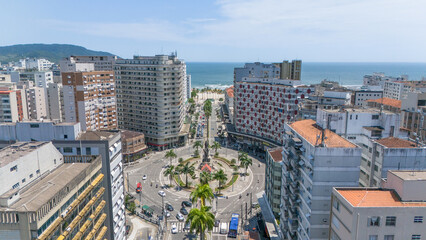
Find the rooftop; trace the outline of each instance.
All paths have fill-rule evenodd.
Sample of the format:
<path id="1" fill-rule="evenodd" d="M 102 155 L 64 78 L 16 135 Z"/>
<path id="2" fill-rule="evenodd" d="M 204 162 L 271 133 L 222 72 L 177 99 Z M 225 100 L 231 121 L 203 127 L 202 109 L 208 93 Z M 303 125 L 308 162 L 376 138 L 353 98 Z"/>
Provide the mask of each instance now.
<path id="1" fill-rule="evenodd" d="M 57 168 L 45 177 L 24 191 L 20 193 L 20 199 L 9 207 L 9 209 L 14 209 L 17 211 L 36 211 L 39 209 L 55 196 L 58 192 L 71 182 L 83 171 L 92 163 L 71 163 L 69 164 L 63 164 Z"/>
<path id="2" fill-rule="evenodd" d="M 388 174 L 392 174 L 404 180 L 413 181 L 426 181 L 426 171 L 411 171 L 407 170 L 403 171 L 399 170 L 400 171 L 394 171 L 390 170 Z"/>
<path id="3" fill-rule="evenodd" d="M 336 109 L 320 109 L 323 111 L 333 113 L 342 112 L 357 113 L 375 113 L 379 114 L 381 111 L 381 113 L 392 114 L 396 114 L 390 111 L 386 110 L 384 110 L 380 111 L 380 109 L 374 108 L 343 108 L 343 110 L 338 108 Z"/>
<path id="4" fill-rule="evenodd" d="M 319 144 L 321 140 L 319 139 L 317 142 L 317 136 L 321 136 L 322 128 L 317 125 L 315 121 L 311 119 L 304 120 L 298 121 L 288 125 L 312 145 L 315 146 Z M 327 148 L 356 148 L 356 145 L 341 137 L 330 130 L 326 129 L 325 134 L 324 143 Z"/>
<path id="5" fill-rule="evenodd" d="M 106 131 L 85 131 L 87 132 L 82 132 L 80 136 L 79 135 L 78 140 L 89 140 L 94 141 L 103 140 L 107 140 L 113 138 L 117 133 L 118 132 Z"/>
<path id="6" fill-rule="evenodd" d="M 132 131 L 128 130 L 120 130 L 121 134 L 124 139 L 129 138 L 137 137 L 140 136 L 144 137 L 144 134 L 141 132 Z"/>
<path id="7" fill-rule="evenodd" d="M 414 142 L 402 139 L 393 137 L 387 137 L 389 138 L 385 138 L 377 140 L 376 141 L 376 142 L 388 148 L 415 148 L 420 146 L 418 145 Z"/>
<path id="8" fill-rule="evenodd" d="M 426 202 L 405 202 L 401 201 L 398 195 L 392 190 L 371 188 L 372 189 L 360 188 L 337 188 L 336 191 L 347 201 L 354 207 L 426 207 Z"/>
<path id="9" fill-rule="evenodd" d="M 50 142 L 17 142 L 0 150 L 0 168 L 30 153 L 49 143 Z"/>
<path id="10" fill-rule="evenodd" d="M 282 147 L 276 147 L 278 148 L 274 148 L 269 150 L 268 151 L 272 158 L 275 162 L 281 162 L 282 160 Z"/>
<path id="11" fill-rule="evenodd" d="M 384 98 L 375 99 L 367 100 L 367 102 L 373 102 L 385 105 L 391 106 L 397 108 L 401 108 L 401 100 L 397 100 L 384 97 Z"/>
<path id="12" fill-rule="evenodd" d="M 230 87 L 225 89 L 226 92 L 229 97 L 233 98 L 234 96 L 234 86 L 232 86 Z"/>

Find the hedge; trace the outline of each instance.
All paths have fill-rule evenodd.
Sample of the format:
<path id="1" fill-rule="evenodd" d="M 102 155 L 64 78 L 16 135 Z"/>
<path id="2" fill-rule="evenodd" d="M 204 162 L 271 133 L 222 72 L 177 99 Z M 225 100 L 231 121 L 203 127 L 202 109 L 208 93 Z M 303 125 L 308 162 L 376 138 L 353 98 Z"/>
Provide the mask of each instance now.
<path id="1" fill-rule="evenodd" d="M 231 186 L 235 183 L 239 176 L 240 175 L 233 175 L 231 181 L 230 181 L 226 184 L 221 187 L 221 190 L 223 190 Z"/>

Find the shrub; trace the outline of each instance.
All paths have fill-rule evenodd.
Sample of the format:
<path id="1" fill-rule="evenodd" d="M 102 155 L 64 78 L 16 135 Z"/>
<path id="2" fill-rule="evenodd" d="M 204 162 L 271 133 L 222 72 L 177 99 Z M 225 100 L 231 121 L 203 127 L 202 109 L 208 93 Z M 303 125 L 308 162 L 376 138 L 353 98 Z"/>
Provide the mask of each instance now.
<path id="1" fill-rule="evenodd" d="M 232 159 L 231 162 L 234 166 L 236 163 L 236 159 Z"/>

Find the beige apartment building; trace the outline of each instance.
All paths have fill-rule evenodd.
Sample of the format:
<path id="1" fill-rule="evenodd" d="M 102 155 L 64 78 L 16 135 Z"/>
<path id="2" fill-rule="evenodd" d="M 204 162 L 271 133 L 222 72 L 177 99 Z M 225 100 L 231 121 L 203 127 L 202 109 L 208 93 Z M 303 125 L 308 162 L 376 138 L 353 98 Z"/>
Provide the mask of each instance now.
<path id="1" fill-rule="evenodd" d="M 28 114 L 28 118 L 34 120 L 39 120 L 48 118 L 49 115 L 47 103 L 47 93 L 46 88 L 42 87 L 34 87 L 26 89 L 27 104 Z"/>
<path id="2" fill-rule="evenodd" d="M 91 72 L 72 72 L 62 73 L 63 96 L 64 104 L 64 112 L 65 122 L 80 122 L 82 130 L 109 130 L 117 128 L 116 108 L 115 87 L 115 83 L 112 71 L 93 71 Z"/>
<path id="3" fill-rule="evenodd" d="M 382 188 L 334 188 L 332 195 L 331 221 L 330 224 L 330 240 L 356 240 L 360 239 L 373 240 L 418 240 L 426 237 L 426 231 L 424 219 L 426 215 L 426 191 L 424 191 L 426 182 L 426 171 L 389 171 L 387 174 L 387 179 L 383 181 Z"/>
<path id="4" fill-rule="evenodd" d="M 121 59 L 117 60 L 114 68 L 117 87 L 117 99 L 118 127 L 122 129 L 136 131 L 144 133 L 147 144 L 157 149 L 164 149 L 185 144 L 187 140 L 188 130 L 184 128 L 185 102 L 186 64 L 174 55 L 158 55 L 154 56 L 136 56 L 132 59 Z"/>

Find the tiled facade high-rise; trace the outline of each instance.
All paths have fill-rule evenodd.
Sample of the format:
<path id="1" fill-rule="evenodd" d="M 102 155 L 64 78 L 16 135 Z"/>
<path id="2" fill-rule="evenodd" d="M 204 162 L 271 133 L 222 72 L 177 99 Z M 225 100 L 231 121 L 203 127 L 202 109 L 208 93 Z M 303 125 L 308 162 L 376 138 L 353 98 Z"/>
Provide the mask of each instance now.
<path id="1" fill-rule="evenodd" d="M 63 93 L 65 122 L 80 122 L 82 130 L 109 130 L 117 128 L 116 107 L 115 86 L 115 82 L 112 71 L 96 71 L 92 72 L 76 72 L 62 73 L 62 77 Z"/>
<path id="2" fill-rule="evenodd" d="M 286 238 L 290 240 L 323 239 L 328 239 L 329 232 L 328 228 L 330 219 L 330 198 L 333 187 L 357 187 L 359 178 L 359 169 L 361 158 L 361 149 L 357 146 L 327 129 L 325 130 L 316 125 L 315 121 L 309 119 L 298 121 L 285 125 L 285 133 L 284 137 L 282 177 L 280 227 L 282 232 Z"/>
<path id="3" fill-rule="evenodd" d="M 117 101 L 118 123 L 119 128 L 129 130 L 144 132 L 147 144 L 158 149 L 162 149 L 185 144 L 188 133 L 183 131 L 185 109 L 184 105 L 186 77 L 186 64 L 174 55 L 157 55 L 153 57 L 134 56 L 134 59 L 123 59 L 117 60 L 114 68 L 117 86 Z"/>

